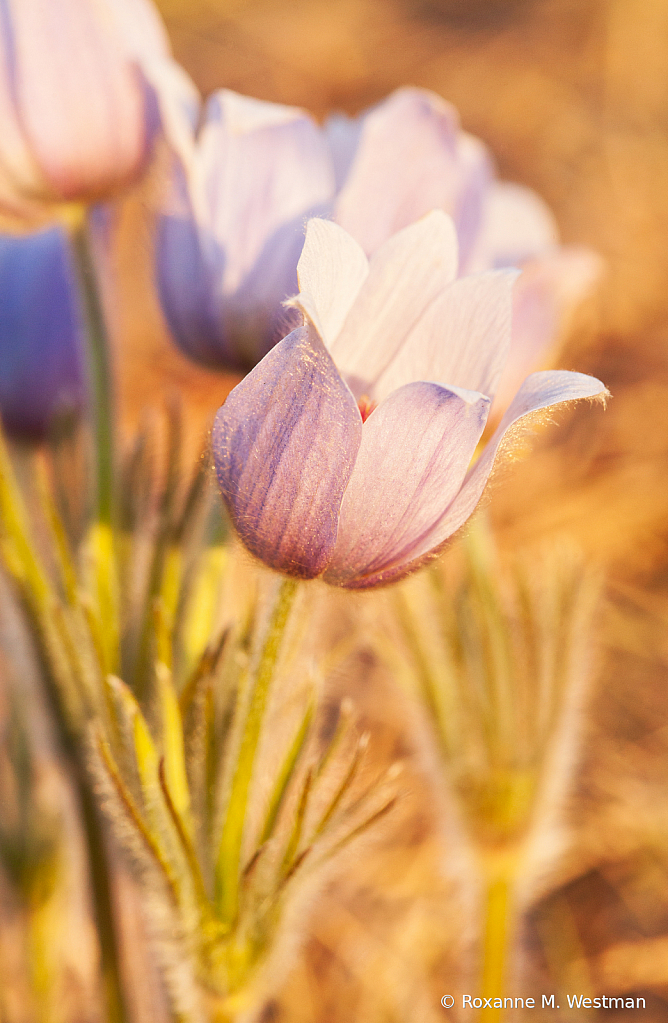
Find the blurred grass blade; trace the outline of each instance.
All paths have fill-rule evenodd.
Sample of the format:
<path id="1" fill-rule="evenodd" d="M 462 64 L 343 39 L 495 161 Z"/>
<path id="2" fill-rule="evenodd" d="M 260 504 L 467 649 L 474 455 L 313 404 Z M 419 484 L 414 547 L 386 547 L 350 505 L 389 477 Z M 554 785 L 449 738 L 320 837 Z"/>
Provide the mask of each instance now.
<path id="1" fill-rule="evenodd" d="M 315 702 L 312 698 L 300 724 L 297 729 L 292 743 L 282 764 L 270 798 L 264 825 L 258 843 L 262 845 L 271 837 L 282 805 L 292 778 L 306 743 L 315 711 Z"/>
<path id="2" fill-rule="evenodd" d="M 164 771 L 166 784 L 175 808 L 180 817 L 186 821 L 190 806 L 190 800 L 187 777 L 183 736 L 183 726 L 179 704 L 172 682 L 171 674 L 164 664 L 158 663 L 156 669 L 162 728 L 164 755 Z"/>

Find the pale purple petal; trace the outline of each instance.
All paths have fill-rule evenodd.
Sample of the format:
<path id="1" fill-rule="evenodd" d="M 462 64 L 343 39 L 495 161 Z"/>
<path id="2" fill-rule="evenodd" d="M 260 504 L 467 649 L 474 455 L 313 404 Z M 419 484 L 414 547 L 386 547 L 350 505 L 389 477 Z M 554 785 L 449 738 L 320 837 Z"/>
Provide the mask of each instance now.
<path id="1" fill-rule="evenodd" d="M 247 548 L 267 565 L 290 575 L 309 579 L 323 573 L 336 542 L 338 518 L 342 497 L 351 475 L 361 440 L 362 421 L 354 400 L 316 332 L 303 326 L 281 341 L 231 393 L 216 416 L 212 437 L 212 447 L 219 484 L 237 531 Z"/>
<path id="2" fill-rule="evenodd" d="M 300 217 L 306 218 L 313 210 L 329 200 L 333 192 L 333 174 L 326 139 L 308 114 L 295 108 L 261 102 L 223 90 L 214 95 L 207 104 L 206 121 L 200 137 L 200 164 L 207 217 L 212 232 L 225 248 L 226 259 L 223 287 L 224 294 L 232 294 L 240 287 L 270 238 L 281 226 Z"/>
<path id="3" fill-rule="evenodd" d="M 594 377 L 579 373 L 564 371 L 544 371 L 533 374 L 526 379 L 481 456 L 469 471 L 459 492 L 440 519 L 425 533 L 420 544 L 415 547 L 413 554 L 414 560 L 409 568 L 416 568 L 443 545 L 468 519 L 479 502 L 490 476 L 500 447 L 512 440 L 512 429 L 528 425 L 526 419 L 542 410 L 581 399 L 592 399 L 605 400 L 608 393 L 604 385 Z"/>
<path id="4" fill-rule="evenodd" d="M 28 147 L 49 188 L 58 199 L 94 198 L 135 178 L 147 159 L 150 140 L 152 97 L 122 38 L 120 27 L 105 6 L 73 0 L 3 0 L 3 18 L 11 33 L 11 80 L 13 96 Z"/>
<path id="5" fill-rule="evenodd" d="M 518 273 L 513 270 L 503 270 L 458 279 L 450 284 L 427 308 L 388 367 L 372 390 L 371 396 L 378 402 L 403 384 L 418 380 L 428 380 L 481 392 L 489 396 L 493 396 L 508 353 L 511 329 L 512 287 Z"/>
<path id="6" fill-rule="evenodd" d="M 456 158 L 458 122 L 456 111 L 438 96 L 425 90 L 404 87 L 363 116 L 360 135 L 347 178 L 336 203 L 335 219 L 359 241 L 367 254 L 372 254 L 390 236 L 436 208 L 453 212 L 459 183 Z"/>
<path id="7" fill-rule="evenodd" d="M 481 267 L 494 267 L 515 266 L 536 255 L 555 248 L 558 242 L 558 229 L 553 215 L 546 203 L 533 191 L 525 186 L 508 182 L 494 182 L 488 193 L 482 230 L 478 239 L 476 257 Z"/>
<path id="8" fill-rule="evenodd" d="M 220 311 L 216 302 L 216 284 L 215 273 L 216 255 L 213 238 L 203 239 L 195 217 L 185 170 L 180 160 L 175 157 L 172 162 L 170 179 L 157 220 L 155 265 L 157 285 L 163 311 L 172 335 L 185 355 L 205 365 L 216 367 L 225 363 L 234 364 L 234 355 L 224 331 Z M 214 251 L 204 251 L 207 243 Z M 218 257 L 222 262 L 224 255 L 218 253 Z"/>
<path id="9" fill-rule="evenodd" d="M 162 130 L 170 146 L 187 169 L 189 174 L 193 174 L 196 149 L 196 132 L 201 112 L 201 101 L 198 90 L 189 76 L 177 62 L 169 58 L 158 59 L 145 59 L 142 63 L 142 69 L 156 96 Z"/>
<path id="10" fill-rule="evenodd" d="M 451 217 L 439 210 L 434 210 L 421 220 L 399 232 L 382 245 L 371 259 L 368 277 L 362 286 L 341 331 L 330 348 L 337 364 L 357 397 L 371 392 L 377 379 L 386 368 L 433 299 L 455 278 L 457 267 L 457 241 Z"/>
<path id="11" fill-rule="evenodd" d="M 387 573 L 395 574 L 414 558 L 414 551 L 421 548 L 423 539 L 459 490 L 485 425 L 489 401 L 483 394 L 451 390 L 432 383 L 410 383 L 389 396 L 369 417 L 363 427 L 361 444 L 354 471 L 342 502 L 337 543 L 324 577 L 329 582 L 356 588 L 379 585 Z"/>
<path id="12" fill-rule="evenodd" d="M 343 114 L 336 113 L 329 116 L 324 125 L 324 131 L 329 144 L 335 176 L 335 187 L 338 193 L 347 178 L 356 152 L 363 125 L 363 117 L 351 118 Z"/>
<path id="13" fill-rule="evenodd" d="M 330 348 L 341 331 L 346 318 L 369 272 L 369 263 L 361 247 L 347 232 L 332 222 L 313 218 L 308 223 L 305 240 L 297 268 L 300 293 L 294 301 L 313 322 L 326 347 Z"/>
<path id="14" fill-rule="evenodd" d="M 486 147 L 480 140 L 464 132 L 460 132 L 457 141 L 457 168 L 458 178 L 457 193 L 452 212 L 456 227 L 459 245 L 459 276 L 495 265 L 490 263 L 477 267 L 472 267 L 471 262 L 478 247 L 480 237 L 488 211 L 488 198 L 493 187 L 494 169 L 492 160 Z"/>
<path id="15" fill-rule="evenodd" d="M 513 290 L 513 311 L 510 352 L 499 383 L 490 415 L 490 420 L 498 420 L 510 403 L 519 386 L 529 373 L 552 363 L 557 345 L 567 332 L 571 318 L 579 304 L 594 287 L 602 272 L 603 262 L 597 254 L 584 247 L 568 246 L 552 249 L 525 264 Z"/>

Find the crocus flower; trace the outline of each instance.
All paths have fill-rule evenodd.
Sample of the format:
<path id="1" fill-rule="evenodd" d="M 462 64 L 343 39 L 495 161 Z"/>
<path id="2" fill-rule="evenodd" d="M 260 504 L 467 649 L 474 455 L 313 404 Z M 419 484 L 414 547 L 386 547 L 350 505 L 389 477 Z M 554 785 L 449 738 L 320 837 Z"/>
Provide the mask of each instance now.
<path id="1" fill-rule="evenodd" d="M 168 56 L 168 43 L 161 21 L 150 0 L 0 0 L 0 213 L 14 221 L 43 221 L 55 204 L 74 201 L 87 203 L 106 197 L 136 179 L 146 165 L 157 120 L 157 101 L 148 76 L 152 64 Z"/>
<path id="2" fill-rule="evenodd" d="M 85 400 L 86 382 L 83 327 L 73 266 L 66 235 L 62 228 L 55 226 L 33 234 L 18 237 L 0 236 L 0 413 L 5 427 L 12 435 L 26 439 L 42 439 L 61 418 L 79 412 Z"/>
<path id="3" fill-rule="evenodd" d="M 513 270 L 494 271 L 458 278 L 457 237 L 454 222 L 442 211 L 435 211 L 383 243 L 369 260 L 353 237 L 331 221 L 311 220 L 299 266 L 299 294 L 295 301 L 306 323 L 294 330 L 233 390 L 217 414 L 211 439 L 219 486 L 239 536 L 249 551 L 270 567 L 297 578 L 323 577 L 327 582 L 355 589 L 377 586 L 402 577 L 434 555 L 471 515 L 483 492 L 501 444 L 518 423 L 542 409 L 579 398 L 603 398 L 605 386 L 592 377 L 570 372 L 537 372 L 526 378 L 479 459 L 472 463 L 510 347 Z"/>
<path id="4" fill-rule="evenodd" d="M 252 367 L 279 338 L 287 316 L 280 303 L 296 290 L 296 266 L 303 243 L 303 225 L 308 214 L 320 211 L 333 194 L 334 180 L 327 140 L 309 116 L 299 109 L 247 98 L 223 89 L 209 99 L 200 135 L 187 146 L 187 126 L 181 123 L 181 136 L 177 144 L 170 186 L 161 209 L 158 230 L 157 279 L 162 303 L 171 331 L 182 350 L 193 359 L 210 366 Z"/>
<path id="5" fill-rule="evenodd" d="M 497 403 L 546 357 L 570 312 L 590 288 L 599 271 L 601 261 L 585 248 L 559 246 L 555 221 L 545 204 L 529 189 L 497 181 L 489 152 L 481 142 L 461 130 L 455 108 L 426 90 L 405 87 L 356 119 L 334 116 L 321 131 L 305 112 L 221 91 L 210 101 L 199 138 L 186 117 L 175 150 L 171 185 L 159 213 L 157 276 L 163 307 L 173 335 L 185 354 L 210 366 L 251 368 L 282 335 L 282 301 L 296 289 L 295 269 L 303 241 L 302 225 L 310 214 L 328 215 L 346 229 L 370 256 L 394 233 L 436 208 L 450 213 L 456 225 L 460 251 L 459 274 L 517 265 L 527 270 L 515 293 L 513 348 Z"/>

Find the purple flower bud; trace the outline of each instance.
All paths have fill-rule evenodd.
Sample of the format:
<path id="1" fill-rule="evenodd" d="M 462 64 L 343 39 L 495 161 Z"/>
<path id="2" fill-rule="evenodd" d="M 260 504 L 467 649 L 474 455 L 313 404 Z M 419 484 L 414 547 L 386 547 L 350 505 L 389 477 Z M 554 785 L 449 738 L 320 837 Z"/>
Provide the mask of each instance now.
<path id="1" fill-rule="evenodd" d="M 34 440 L 42 439 L 63 418 L 77 414 L 85 402 L 86 380 L 83 329 L 73 264 L 65 232 L 58 226 L 34 234 L 18 237 L 0 236 L 0 411 L 5 429 L 14 436 Z"/>

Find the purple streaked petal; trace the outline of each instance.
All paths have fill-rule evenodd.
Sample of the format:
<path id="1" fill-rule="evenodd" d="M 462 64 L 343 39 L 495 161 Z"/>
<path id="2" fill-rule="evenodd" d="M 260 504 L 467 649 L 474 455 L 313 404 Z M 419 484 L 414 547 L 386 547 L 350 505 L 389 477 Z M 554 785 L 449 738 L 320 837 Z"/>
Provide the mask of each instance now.
<path id="1" fill-rule="evenodd" d="M 432 554 L 440 549 L 445 543 L 466 521 L 476 508 L 491 474 L 500 447 L 511 441 L 513 428 L 526 427 L 527 423 L 522 421 L 544 409 L 583 399 L 596 399 L 604 401 L 608 393 L 603 383 L 592 376 L 568 371 L 544 371 L 533 374 L 526 379 L 479 459 L 468 472 L 461 488 L 445 512 L 423 537 L 420 544 L 415 547 L 410 564 L 404 566 L 403 572 L 396 572 L 393 578 L 419 567 Z"/>
<path id="2" fill-rule="evenodd" d="M 331 349 L 337 365 L 357 397 L 371 392 L 376 381 L 395 355 L 428 306 L 457 275 L 457 241 L 453 222 L 449 216 L 440 210 L 434 210 L 421 220 L 399 232 L 382 245 L 370 261 L 369 273 Z"/>
<path id="3" fill-rule="evenodd" d="M 287 574 L 303 578 L 317 577 L 326 568 L 336 541 L 339 506 L 353 470 L 362 435 L 362 422 L 356 404 L 319 337 L 310 327 L 300 327 L 279 343 L 231 393 L 216 415 L 212 437 L 212 448 L 220 488 L 237 530 L 246 547 L 268 566 Z"/>
<path id="4" fill-rule="evenodd" d="M 384 575 L 411 561 L 425 534 L 430 530 L 459 490 L 486 422 L 489 399 L 477 393 L 447 389 L 431 382 L 410 383 L 391 394 L 369 417 L 363 427 L 361 444 L 352 476 L 341 505 L 338 540 L 325 575 L 325 581 L 351 587 L 377 586 Z"/>
<path id="5" fill-rule="evenodd" d="M 438 96 L 425 90 L 404 87 L 363 116 L 359 138 L 348 176 L 336 204 L 335 219 L 359 241 L 367 254 L 374 253 L 386 239 L 434 209 L 453 211 L 457 187 L 456 146 L 458 123 L 456 111 Z"/>
<path id="6" fill-rule="evenodd" d="M 331 349 L 369 272 L 369 263 L 362 249 L 352 236 L 335 223 L 319 219 L 313 219 L 308 222 L 305 240 L 297 268 L 300 292 L 294 302 L 313 323 L 326 346 Z"/>
<path id="7" fill-rule="evenodd" d="M 371 396 L 378 402 L 402 384 L 417 380 L 432 380 L 448 386 L 462 387 L 492 396 L 505 363 L 510 343 L 512 296 L 512 286 L 517 277 L 517 270 L 491 271 L 490 272 L 456 280 L 439 295 L 424 312 L 395 357 L 375 385 Z"/>

